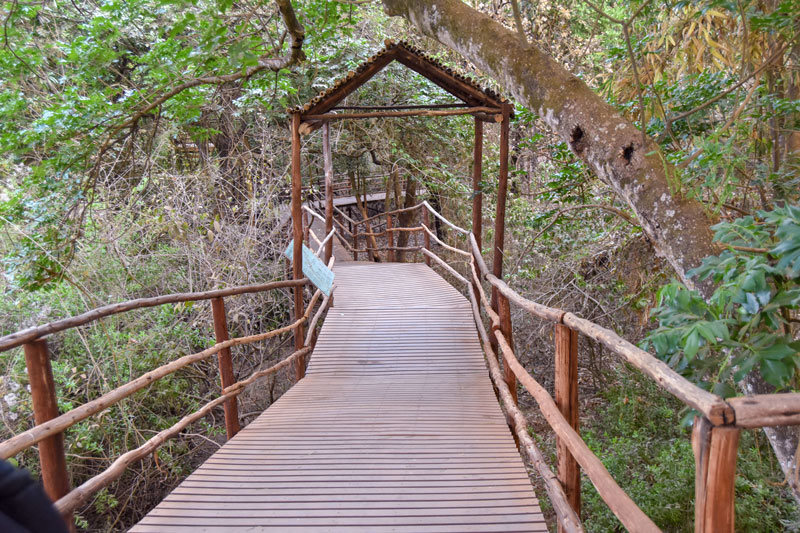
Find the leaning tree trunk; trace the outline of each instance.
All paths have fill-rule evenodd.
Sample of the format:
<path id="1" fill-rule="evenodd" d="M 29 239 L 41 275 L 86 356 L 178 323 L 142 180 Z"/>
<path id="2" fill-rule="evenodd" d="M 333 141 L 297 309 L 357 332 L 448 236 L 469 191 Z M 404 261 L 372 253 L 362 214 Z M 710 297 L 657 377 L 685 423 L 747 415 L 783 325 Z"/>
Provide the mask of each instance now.
<path id="1" fill-rule="evenodd" d="M 698 285 L 685 274 L 705 257 L 719 252 L 712 243 L 711 221 L 700 203 L 683 196 L 679 179 L 656 143 L 642 133 L 583 82 L 534 45 L 522 42 L 515 33 L 459 0 L 382 0 L 388 14 L 404 16 L 422 32 L 459 53 L 497 81 L 521 104 L 536 112 L 602 180 L 609 184 L 631 207 L 659 255 L 665 258 L 688 287 L 696 288 L 708 297 L 713 290 L 711 281 Z M 765 431 L 797 498 L 799 493 L 794 474 L 798 433 L 795 427 L 777 427 Z M 771 387 L 756 373 L 751 373 L 742 383 L 746 393 L 771 392 Z"/>

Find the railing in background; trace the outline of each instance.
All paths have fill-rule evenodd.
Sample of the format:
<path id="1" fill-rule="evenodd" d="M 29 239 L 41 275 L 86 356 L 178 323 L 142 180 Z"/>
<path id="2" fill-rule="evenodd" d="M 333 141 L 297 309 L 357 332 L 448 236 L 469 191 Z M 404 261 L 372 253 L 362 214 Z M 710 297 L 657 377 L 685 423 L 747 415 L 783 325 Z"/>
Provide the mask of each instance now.
<path id="1" fill-rule="evenodd" d="M 264 333 L 230 339 L 227 326 L 224 298 L 236 295 L 263 292 L 283 288 L 302 288 L 308 284 L 308 278 L 193 293 L 183 293 L 133 300 L 105 306 L 82 314 L 24 330 L 0 338 L 0 352 L 23 345 L 30 383 L 35 426 L 0 443 L 0 457 L 6 459 L 34 445 L 39 444 L 40 468 L 45 490 L 69 525 L 74 511 L 94 494 L 120 477 L 130 465 L 152 453 L 167 440 L 176 436 L 186 427 L 209 414 L 213 408 L 223 404 L 227 439 L 232 438 L 240 429 L 237 398 L 249 385 L 290 365 L 304 365 L 304 358 L 313 348 L 316 324 L 331 302 L 327 295 L 310 322 L 308 331 L 300 348 L 270 368 L 254 372 L 246 379 L 235 382 L 230 347 L 266 340 L 287 332 L 300 332 L 322 294 L 319 290 L 314 293 L 302 316 L 289 325 Z M 63 414 L 58 413 L 56 393 L 46 336 L 93 322 L 105 317 L 133 310 L 169 304 L 211 299 L 212 312 L 216 344 L 208 349 L 178 358 Z M 120 456 L 107 469 L 70 491 L 64 446 L 64 432 L 77 423 L 112 406 L 153 383 L 193 363 L 207 359 L 214 354 L 218 355 L 222 394 L 147 441 L 143 445 Z M 335 229 L 321 243 L 316 252 L 317 257 L 334 235 Z M 332 257 L 327 264 L 331 268 L 335 262 Z"/>
<path id="2" fill-rule="evenodd" d="M 578 335 L 582 334 L 602 344 L 686 405 L 697 411 L 692 437 L 696 466 L 695 530 L 699 532 L 734 532 L 735 474 L 738 442 L 741 429 L 800 424 L 800 393 L 787 393 L 730 398 L 726 400 L 694 385 L 657 358 L 627 341 L 612 331 L 564 310 L 552 308 L 524 298 L 488 270 L 475 235 L 449 222 L 425 202 L 424 207 L 450 227 L 468 238 L 468 252 L 445 244 L 424 224 L 422 228 L 444 248 L 461 256 L 468 255 L 470 272 L 466 278 L 427 247 L 423 252 L 465 285 L 465 292 L 469 297 L 493 382 L 523 451 L 540 474 L 557 515 L 560 531 L 584 531 L 580 519 L 580 467 L 584 471 L 603 500 L 629 531 L 660 531 L 657 527 L 618 485 L 597 457 L 580 437 L 578 425 L 577 355 Z M 483 281 L 496 291 L 502 308 L 502 298 L 532 315 L 554 324 L 555 378 L 555 398 L 525 370 L 518 360 L 502 324 L 501 315 L 489 301 L 483 287 Z M 535 400 L 557 438 L 557 477 L 548 467 L 541 452 L 527 432 L 527 421 L 517 406 L 512 387 L 516 388 L 516 379 Z M 489 317 L 489 333 L 484 326 L 481 310 Z"/>
<path id="3" fill-rule="evenodd" d="M 385 173 L 380 173 L 363 176 L 355 176 L 355 182 L 362 187 L 358 194 L 365 195 L 370 195 L 385 192 L 385 184 L 390 175 Z M 332 188 L 333 196 L 337 198 L 353 196 L 351 181 L 349 174 L 337 174 L 332 177 Z M 305 178 L 306 184 L 302 189 L 304 198 L 310 194 L 322 193 L 325 189 L 325 174 L 322 175 L 312 176 Z"/>

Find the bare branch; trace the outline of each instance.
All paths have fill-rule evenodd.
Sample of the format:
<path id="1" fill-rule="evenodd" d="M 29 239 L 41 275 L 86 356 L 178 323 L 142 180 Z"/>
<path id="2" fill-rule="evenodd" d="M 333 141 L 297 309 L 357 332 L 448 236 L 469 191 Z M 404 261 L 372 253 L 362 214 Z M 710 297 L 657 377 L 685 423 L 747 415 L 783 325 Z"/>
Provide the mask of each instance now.
<path id="1" fill-rule="evenodd" d="M 672 124 L 706 108 L 740 87 L 748 81 L 759 74 L 767 68 L 787 50 L 789 44 L 784 44 L 755 70 L 749 75 L 724 91 L 692 109 L 665 120 L 665 129 L 656 141 L 659 143 L 670 133 Z"/>
<path id="2" fill-rule="evenodd" d="M 521 263 L 523 257 L 525 257 L 537 239 L 554 225 L 560 218 L 566 212 L 583 209 L 600 209 L 609 212 L 618 216 L 633 226 L 639 227 L 639 224 L 629 215 L 623 211 L 615 207 L 602 204 L 583 204 L 563 208 L 558 211 L 547 225 L 535 235 L 523 249 L 519 256 L 514 268 L 510 271 L 517 271 Z"/>
<path id="3" fill-rule="evenodd" d="M 242 71 L 226 75 L 200 77 L 183 83 L 171 89 L 137 111 L 126 120 L 110 129 L 105 140 L 98 150 L 96 158 L 96 163 L 92 174 L 95 175 L 102 157 L 113 144 L 117 134 L 124 129 L 135 126 L 140 119 L 175 96 L 188 89 L 203 85 L 219 85 L 249 78 L 264 70 L 278 71 L 303 61 L 305 57 L 302 47 L 305 37 L 305 29 L 299 22 L 294 12 L 290 0 L 275 0 L 287 30 L 292 39 L 291 51 L 288 57 L 278 58 L 260 58 L 257 65 L 247 68 Z"/>
<path id="4" fill-rule="evenodd" d="M 520 39 L 523 44 L 527 44 L 527 39 L 525 35 L 522 22 L 521 13 L 519 5 L 518 0 L 511 0 L 512 11 L 515 22 L 516 28 L 519 34 Z"/>

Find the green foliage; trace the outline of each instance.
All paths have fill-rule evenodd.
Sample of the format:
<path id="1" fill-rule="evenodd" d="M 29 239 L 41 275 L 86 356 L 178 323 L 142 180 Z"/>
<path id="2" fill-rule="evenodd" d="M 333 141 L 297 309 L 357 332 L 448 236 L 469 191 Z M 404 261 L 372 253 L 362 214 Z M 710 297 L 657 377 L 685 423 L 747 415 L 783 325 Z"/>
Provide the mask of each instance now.
<path id="1" fill-rule="evenodd" d="M 659 328 L 649 334 L 645 346 L 652 345 L 658 356 L 702 385 L 726 396 L 734 394 L 732 384 L 739 381 L 753 369 L 758 369 L 765 380 L 779 388 L 796 387 L 796 372 L 800 365 L 800 342 L 793 339 L 789 311 L 800 307 L 800 208 L 788 205 L 768 212 L 760 211 L 756 217 L 747 216 L 730 223 L 721 223 L 715 226 L 715 239 L 730 248 L 719 255 L 706 258 L 701 266 L 691 272 L 701 282 L 714 282 L 716 289 L 708 301 L 676 281 L 660 289 L 658 307 L 653 315 L 659 320 Z"/>
<path id="2" fill-rule="evenodd" d="M 695 467 L 689 432 L 680 423 L 684 406 L 645 377 L 624 372 L 617 384 L 604 390 L 601 395 L 606 402 L 599 406 L 582 431 L 583 437 L 622 488 L 659 527 L 668 532 L 693 531 Z M 745 430 L 740 441 L 736 485 L 736 530 L 762 532 L 785 530 L 788 517 L 795 517 L 797 511 L 788 492 L 776 483 L 783 478 L 779 468 L 768 456 L 770 450 L 762 433 Z M 623 531 L 622 527 L 585 476 L 582 485 L 584 524 L 589 532 Z"/>
<path id="3" fill-rule="evenodd" d="M 91 4 L 75 2 L 6 3 L 0 10 L 5 23 L 0 29 L 3 46 L 0 50 L 0 135 L 0 229 L 10 227 L 28 237 L 17 242 L 1 257 L 7 278 L 16 286 L 35 290 L 63 276 L 83 233 L 86 210 L 96 199 L 97 182 L 143 178 L 138 171 L 128 178 L 132 143 L 143 133 L 154 137 L 165 123 L 199 139 L 215 130 L 203 120 L 214 105 L 215 87 L 226 83 L 223 77 L 241 74 L 264 58 L 288 57 L 291 43 L 272 0 L 256 0 L 241 5 L 228 0 L 108 0 Z M 325 44 L 336 36 L 348 36 L 355 21 L 350 5 L 314 0 L 298 5 L 298 15 L 305 27 L 307 56 L 317 62 L 331 51 Z M 312 86 L 286 70 L 239 79 L 238 108 L 273 112 L 298 102 L 289 98 L 296 88 Z M 20 167 L 14 172 L 3 172 L 6 161 Z M 305 100 L 313 92 L 305 91 L 301 96 Z"/>

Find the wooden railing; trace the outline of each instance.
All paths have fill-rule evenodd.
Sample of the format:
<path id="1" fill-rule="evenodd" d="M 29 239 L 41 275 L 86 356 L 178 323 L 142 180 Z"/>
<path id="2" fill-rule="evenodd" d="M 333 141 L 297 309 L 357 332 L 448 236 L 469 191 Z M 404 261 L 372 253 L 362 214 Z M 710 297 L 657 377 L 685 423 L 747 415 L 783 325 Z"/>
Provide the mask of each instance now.
<path id="1" fill-rule="evenodd" d="M 426 240 L 421 250 L 428 265 L 433 261 L 464 286 L 464 292 L 469 297 L 491 376 L 520 447 L 540 476 L 556 513 L 560 531 L 573 532 L 583 531 L 580 515 L 580 468 L 585 473 L 609 508 L 628 530 L 637 532 L 660 531 L 656 525 L 621 488 L 580 436 L 578 424 L 578 335 L 582 334 L 599 343 L 652 380 L 660 387 L 697 412 L 692 435 L 696 469 L 695 492 L 695 530 L 699 532 L 734 532 L 735 478 L 738 443 L 741 429 L 800 424 L 800 393 L 785 393 L 724 399 L 693 384 L 656 357 L 632 344 L 612 331 L 574 314 L 526 299 L 489 271 L 484 261 L 475 235 L 449 221 L 424 201 L 413 207 L 380 214 L 365 220 L 351 222 L 354 228 L 381 217 L 387 217 L 386 231 L 390 245 L 375 250 L 391 251 L 392 217 L 404 211 L 421 209 L 422 224 L 405 230 L 425 232 Z M 514 352 L 509 308 L 511 304 L 554 325 L 555 383 L 554 397 L 522 366 Z M 518 383 L 532 396 L 556 436 L 557 474 L 553 474 L 542 453 L 527 431 L 527 420 L 517 406 L 516 394 Z M 465 239 L 465 250 L 444 243 L 429 226 L 429 213 Z M 431 238 L 442 249 L 467 259 L 469 271 L 465 276 L 430 249 Z M 490 302 L 483 287 L 485 282 L 495 293 L 496 301 Z M 363 250 L 353 248 L 354 254 L 369 250 L 369 245 Z M 484 324 L 483 313 L 488 317 L 488 329 Z"/>
<path id="2" fill-rule="evenodd" d="M 101 307 L 85 313 L 27 329 L 0 338 L 0 352 L 23 345 L 30 385 L 35 426 L 0 443 L 0 457 L 6 459 L 38 443 L 41 477 L 46 492 L 69 525 L 74 511 L 94 494 L 120 477 L 130 465 L 148 456 L 169 439 L 176 436 L 189 425 L 206 416 L 217 406 L 223 405 L 227 439 L 233 437 L 240 430 L 237 398 L 248 386 L 293 364 L 296 379 L 302 377 L 306 356 L 312 351 L 316 325 L 329 306 L 330 298 L 326 295 L 310 322 L 306 336 L 295 344 L 297 350 L 270 368 L 253 372 L 247 379 L 235 381 L 230 347 L 266 340 L 288 332 L 302 335 L 304 326 L 322 295 L 319 289 L 313 294 L 302 316 L 289 325 L 268 332 L 231 339 L 228 335 L 224 298 L 244 294 L 264 292 L 282 288 L 303 289 L 309 282 L 307 278 L 193 293 L 184 293 L 132 300 Z M 216 342 L 214 346 L 199 352 L 178 358 L 63 414 L 58 413 L 56 390 L 46 336 L 87 324 L 115 314 L 172 303 L 202 301 L 211 299 L 211 304 Z M 105 410 L 138 391 L 189 365 L 208 358 L 217 353 L 221 384 L 221 395 L 148 440 L 143 445 L 120 456 L 105 470 L 70 491 L 64 446 L 64 432 L 79 422 Z M 333 230 L 317 249 L 316 256 L 321 253 L 325 244 L 335 235 Z M 327 264 L 332 268 L 334 261 L 332 257 Z"/>
<path id="3" fill-rule="evenodd" d="M 694 385 L 658 359 L 608 329 L 570 313 L 526 299 L 487 269 L 476 236 L 446 219 L 426 202 L 413 206 L 356 221 L 339 212 L 340 220 L 327 221 L 326 227 L 337 224 L 321 241 L 305 226 L 302 231 L 317 242 L 317 256 L 325 249 L 331 264 L 330 244 L 336 235 L 351 235 L 352 245 L 343 237 L 339 241 L 354 254 L 386 252 L 384 260 L 392 261 L 397 250 L 419 251 L 427 264 L 437 263 L 462 285 L 469 298 L 491 376 L 520 447 L 541 477 L 557 516 L 560 531 L 583 532 L 580 516 L 580 468 L 584 471 L 603 500 L 626 528 L 635 532 L 660 530 L 619 486 L 581 437 L 578 428 L 577 350 L 579 333 L 593 339 L 653 380 L 657 385 L 697 411 L 692 437 L 696 466 L 695 530 L 702 532 L 734 531 L 735 470 L 740 429 L 800 424 L 800 394 L 789 393 L 724 399 Z M 270 332 L 228 340 L 223 297 L 308 284 L 302 279 L 198 293 L 178 294 L 115 304 L 0 338 L 0 351 L 23 345 L 30 379 L 36 426 L 0 444 L 0 457 L 7 458 L 38 442 L 43 480 L 47 491 L 66 518 L 92 495 L 119 477 L 130 464 L 146 456 L 191 423 L 207 415 L 214 407 L 224 404 L 228 438 L 238 431 L 236 397 L 250 384 L 292 364 L 298 365 L 311 350 L 316 324 L 330 303 L 327 296 L 311 321 L 307 335 L 295 344 L 301 347 L 279 363 L 234 383 L 229 347 L 259 341 L 290 331 L 301 332 L 321 294 L 317 290 L 302 315 L 291 324 Z M 211 299 L 217 344 L 207 350 L 179 358 L 66 413 L 59 415 L 45 336 L 128 310 L 173 303 Z M 223 394 L 140 446 L 119 457 L 107 470 L 69 492 L 63 446 L 63 432 L 74 424 L 105 409 L 168 374 L 218 353 Z M 555 398 L 516 359 L 509 311 L 512 303 L 530 314 L 555 324 Z M 557 474 L 553 472 L 527 429 L 527 419 L 517 406 L 518 383 L 532 396 L 556 436 Z M 443 225 L 464 238 L 464 249 L 445 243 L 430 224 L 431 213 Z M 422 233 L 424 246 L 394 247 L 394 236 L 401 231 Z M 469 269 L 465 276 L 432 250 L 432 244 L 462 258 Z M 399 214 L 419 210 L 422 220 L 417 226 L 400 227 L 392 221 Z M 386 236 L 388 245 L 379 247 L 374 240 L 359 249 L 358 238 Z M 372 231 L 373 221 L 386 218 L 384 231 Z M 326 218 L 307 207 L 307 213 L 326 222 Z M 491 302 L 487 296 L 484 283 L 494 292 Z M 344 227 L 343 220 L 351 224 L 352 231 Z"/>
<path id="4" fill-rule="evenodd" d="M 390 175 L 385 173 L 378 173 L 365 176 L 359 176 L 355 178 L 356 183 L 362 187 L 358 194 L 367 195 L 385 192 L 385 184 Z M 355 193 L 352 189 L 350 177 L 348 174 L 338 174 L 333 176 L 332 185 L 333 196 L 337 198 L 342 197 L 353 196 Z M 306 184 L 303 188 L 303 196 L 306 197 L 310 194 L 320 196 L 324 196 L 325 184 L 325 175 L 306 177 Z"/>
<path id="5" fill-rule="evenodd" d="M 429 267 L 431 258 L 429 254 L 432 239 L 441 246 L 452 251 L 461 252 L 442 241 L 431 228 L 429 212 L 434 214 L 445 225 L 462 232 L 467 231 L 454 225 L 434 210 L 426 200 L 411 207 L 397 209 L 358 220 L 354 219 L 334 206 L 333 223 L 341 237 L 339 241 L 353 256 L 356 261 L 363 255 L 372 260 L 394 261 L 396 252 L 400 251 L 421 253 Z M 399 247 L 395 245 L 396 236 L 403 232 L 422 235 L 423 245 Z M 420 211 L 422 220 L 419 225 L 406 227 L 398 224 L 395 220 L 400 214 Z M 325 218 L 309 207 L 303 206 L 306 211 L 323 222 Z M 387 242 L 386 246 L 378 246 L 376 239 L 380 237 L 385 237 Z M 385 228 L 381 231 L 375 231 L 375 225 Z M 377 223 L 382 217 L 386 219 L 383 223 Z M 378 253 L 383 251 L 385 255 L 381 258 Z M 360 248 L 362 239 L 365 245 Z"/>

